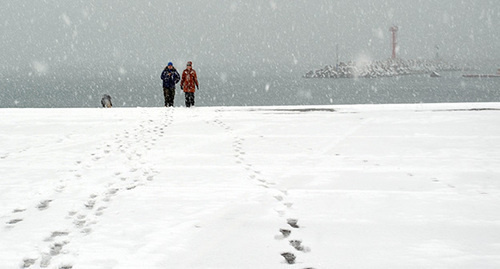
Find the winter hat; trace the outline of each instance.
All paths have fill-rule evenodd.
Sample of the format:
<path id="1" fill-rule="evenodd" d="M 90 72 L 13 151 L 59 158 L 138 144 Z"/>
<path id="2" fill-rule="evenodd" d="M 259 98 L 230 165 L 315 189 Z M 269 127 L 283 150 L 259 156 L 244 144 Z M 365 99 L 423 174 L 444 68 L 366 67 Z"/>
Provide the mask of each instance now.
<path id="1" fill-rule="evenodd" d="M 173 64 L 174 63 L 170 62 L 169 61 L 168 66 L 173 66 Z"/>
<path id="2" fill-rule="evenodd" d="M 187 64 L 188 66 L 192 66 L 192 62 L 190 61 L 188 61 Z"/>

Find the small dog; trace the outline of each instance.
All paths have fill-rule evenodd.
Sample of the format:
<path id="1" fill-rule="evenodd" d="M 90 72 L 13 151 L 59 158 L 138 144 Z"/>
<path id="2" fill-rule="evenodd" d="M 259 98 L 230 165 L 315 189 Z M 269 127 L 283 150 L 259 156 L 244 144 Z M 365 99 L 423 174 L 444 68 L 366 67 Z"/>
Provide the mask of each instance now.
<path id="1" fill-rule="evenodd" d="M 107 94 L 103 95 L 103 96 L 101 100 L 101 103 L 103 107 L 110 108 L 112 107 L 111 96 Z"/>

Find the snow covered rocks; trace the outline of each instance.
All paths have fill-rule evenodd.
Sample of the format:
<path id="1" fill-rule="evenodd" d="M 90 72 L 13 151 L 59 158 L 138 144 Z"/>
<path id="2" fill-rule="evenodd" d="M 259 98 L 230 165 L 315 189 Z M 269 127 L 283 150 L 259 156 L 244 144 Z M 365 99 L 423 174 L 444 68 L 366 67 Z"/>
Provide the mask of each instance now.
<path id="1" fill-rule="evenodd" d="M 321 69 L 308 71 L 304 76 L 306 78 L 367 78 L 388 77 L 413 74 L 430 73 L 434 71 L 452 71 L 461 70 L 458 66 L 439 60 L 414 60 L 392 59 L 388 59 L 384 61 L 376 61 L 368 63 L 359 63 L 353 62 L 341 63 L 337 66 L 328 65 Z"/>

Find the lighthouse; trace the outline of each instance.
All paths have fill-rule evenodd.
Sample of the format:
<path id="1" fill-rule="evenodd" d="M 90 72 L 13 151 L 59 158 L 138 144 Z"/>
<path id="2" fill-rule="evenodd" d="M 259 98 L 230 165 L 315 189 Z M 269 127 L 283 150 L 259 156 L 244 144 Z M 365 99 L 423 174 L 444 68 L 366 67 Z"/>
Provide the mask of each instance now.
<path id="1" fill-rule="evenodd" d="M 392 31 L 392 59 L 396 59 L 396 53 L 397 41 L 397 37 L 398 27 L 396 26 L 392 26 L 389 30 L 391 33 Z"/>

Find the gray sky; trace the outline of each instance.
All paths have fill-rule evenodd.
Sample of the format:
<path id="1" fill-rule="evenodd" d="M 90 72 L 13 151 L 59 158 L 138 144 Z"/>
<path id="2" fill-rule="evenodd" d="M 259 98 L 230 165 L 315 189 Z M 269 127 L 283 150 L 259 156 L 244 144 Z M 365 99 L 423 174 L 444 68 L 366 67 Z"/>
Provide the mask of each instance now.
<path id="1" fill-rule="evenodd" d="M 500 60 L 500 8 L 497 0 L 367 0 L 345 1 L 307 0 L 300 1 L 280 0 L 255 0 L 249 1 L 215 0 L 167 1 L 163 0 L 139 1 L 105 0 L 18 0 L 3 2 L 0 11 L 1 38 L 0 43 L 0 70 L 23 70 L 31 68 L 37 72 L 46 73 L 68 66 L 99 66 L 126 71 L 132 68 L 156 69 L 161 68 L 170 60 L 179 68 L 183 68 L 187 60 L 194 60 L 194 66 L 206 69 L 215 68 L 225 70 L 289 69 L 300 70 L 335 63 L 335 45 L 339 44 L 341 60 L 357 60 L 362 59 L 381 60 L 391 57 L 389 26 L 399 25 L 399 56 L 406 59 L 423 58 L 433 58 L 436 52 L 435 46 L 439 44 L 441 56 L 451 60 Z"/>

